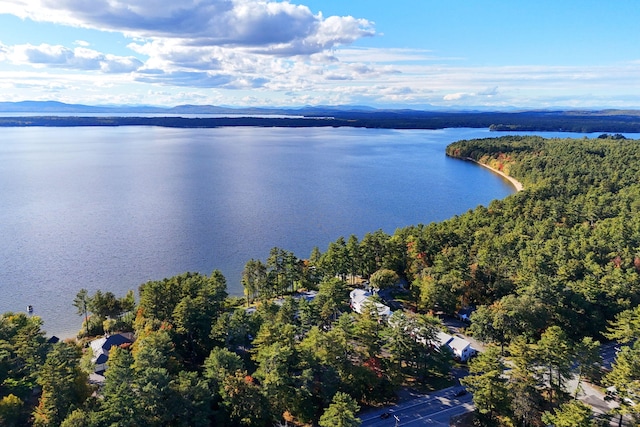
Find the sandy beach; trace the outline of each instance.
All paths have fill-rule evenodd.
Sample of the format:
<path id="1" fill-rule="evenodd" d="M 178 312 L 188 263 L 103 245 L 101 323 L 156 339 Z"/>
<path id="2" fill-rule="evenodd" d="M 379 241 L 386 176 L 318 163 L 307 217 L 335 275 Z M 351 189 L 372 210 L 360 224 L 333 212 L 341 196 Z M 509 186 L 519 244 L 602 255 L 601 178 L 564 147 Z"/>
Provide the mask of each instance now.
<path id="1" fill-rule="evenodd" d="M 485 164 L 480 163 L 471 158 L 467 157 L 466 160 L 473 162 L 492 171 L 508 180 L 514 187 L 516 190 L 518 192 L 523 190 L 523 186 L 520 182 L 506 174 L 496 169 Z"/>

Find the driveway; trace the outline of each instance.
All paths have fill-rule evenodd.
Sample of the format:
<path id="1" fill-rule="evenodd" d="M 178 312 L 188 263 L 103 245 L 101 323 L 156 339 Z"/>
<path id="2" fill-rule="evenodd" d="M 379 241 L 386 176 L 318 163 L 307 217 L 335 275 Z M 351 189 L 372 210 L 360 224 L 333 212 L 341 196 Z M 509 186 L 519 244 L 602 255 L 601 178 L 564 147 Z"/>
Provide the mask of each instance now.
<path id="1" fill-rule="evenodd" d="M 443 326 L 446 326 L 450 334 L 464 339 L 471 343 L 472 347 L 479 352 L 485 352 L 485 344 L 482 342 L 470 336 L 463 333 L 464 329 L 469 327 L 469 324 L 459 320 L 453 317 L 446 316 L 441 318 Z"/>

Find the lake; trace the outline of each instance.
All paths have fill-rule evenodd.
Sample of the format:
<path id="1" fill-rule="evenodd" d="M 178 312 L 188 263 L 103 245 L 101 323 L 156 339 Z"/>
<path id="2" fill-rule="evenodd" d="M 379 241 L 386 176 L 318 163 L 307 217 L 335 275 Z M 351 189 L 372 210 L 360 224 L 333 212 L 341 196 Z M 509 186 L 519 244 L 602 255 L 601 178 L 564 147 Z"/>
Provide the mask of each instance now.
<path id="1" fill-rule="evenodd" d="M 79 289 L 111 291 L 120 296 L 146 282 L 189 271 L 208 273 L 219 268 L 227 278 L 229 294 L 242 295 L 240 277 L 244 264 L 251 258 L 265 260 L 271 248 L 277 245 L 305 259 L 316 245 L 323 251 L 340 236 L 359 236 L 381 229 L 390 234 L 399 227 L 442 220 L 512 193 L 514 189 L 505 179 L 471 163 L 445 157 L 445 145 L 461 139 L 504 135 L 482 129 L 386 130 L 343 128 L 251 128 L 179 129 L 152 127 L 82 127 L 78 128 L 3 128 L 0 140 L 0 312 L 23 311 L 29 303 L 44 320 L 48 335 L 74 336 L 82 322 L 71 303 Z M 583 135 L 538 133 L 544 136 L 579 136 Z"/>

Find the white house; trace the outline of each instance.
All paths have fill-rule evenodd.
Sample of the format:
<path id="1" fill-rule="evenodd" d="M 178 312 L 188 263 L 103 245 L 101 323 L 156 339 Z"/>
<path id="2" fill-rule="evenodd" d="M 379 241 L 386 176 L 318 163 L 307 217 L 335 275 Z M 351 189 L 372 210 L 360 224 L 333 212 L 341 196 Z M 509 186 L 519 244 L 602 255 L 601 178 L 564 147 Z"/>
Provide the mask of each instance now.
<path id="1" fill-rule="evenodd" d="M 361 314 L 363 309 L 366 304 L 374 304 L 380 317 L 389 317 L 392 313 L 389 307 L 379 302 L 375 302 L 370 298 L 374 295 L 370 292 L 362 289 L 354 289 L 350 294 L 350 300 L 351 308 L 357 313 Z"/>
<path id="2" fill-rule="evenodd" d="M 106 336 L 102 338 L 94 340 L 90 344 L 93 356 L 91 361 L 95 365 L 94 372 L 99 373 L 104 372 L 107 367 L 107 362 L 110 350 L 114 346 L 120 346 L 124 344 L 129 344 L 133 343 L 133 338 L 132 334 L 113 334 L 115 335 Z"/>
<path id="3" fill-rule="evenodd" d="M 476 350 L 472 347 L 470 342 L 462 338 L 456 336 L 452 336 L 443 332 L 438 332 L 434 343 L 439 349 L 446 345 L 452 353 L 455 359 L 464 362 L 468 361 L 473 356 L 476 354 Z"/>
<path id="4" fill-rule="evenodd" d="M 463 362 L 467 361 L 476 354 L 476 350 L 472 347 L 470 342 L 462 338 L 454 336 L 447 344 L 454 354 L 454 358 Z"/>

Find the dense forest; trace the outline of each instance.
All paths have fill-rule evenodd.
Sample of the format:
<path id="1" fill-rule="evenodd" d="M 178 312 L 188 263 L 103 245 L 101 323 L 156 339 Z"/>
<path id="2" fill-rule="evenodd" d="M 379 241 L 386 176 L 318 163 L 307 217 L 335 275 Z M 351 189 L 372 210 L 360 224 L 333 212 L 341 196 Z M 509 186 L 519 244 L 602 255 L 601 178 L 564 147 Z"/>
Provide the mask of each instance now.
<path id="1" fill-rule="evenodd" d="M 447 155 L 487 164 L 523 182 L 525 190 L 442 222 L 410 226 L 389 235 L 378 229 L 361 237 L 340 237 L 323 251 L 317 248 L 305 259 L 284 249 L 274 247 L 264 260 L 248 260 L 242 275 L 244 298 L 228 297 L 225 278 L 216 270 L 209 277 L 194 272 L 140 285 L 137 305 L 133 293 L 119 298 L 109 292 L 79 292 L 73 304 L 85 321 L 77 342 L 47 343 L 38 318 L 9 312 L 0 317 L 0 421 L 5 425 L 68 426 L 262 426 L 283 425 L 356 426 L 358 408 L 392 403 L 397 388 L 408 386 L 427 390 L 449 385 L 450 356 L 433 345 L 442 323 L 432 313 L 452 314 L 462 307 L 477 306 L 468 332 L 493 346 L 471 363 L 467 385 L 474 393 L 476 407 L 486 424 L 507 417 L 519 425 L 592 425 L 561 421 L 573 413 L 589 422 L 590 410 L 567 398 L 563 388 L 569 373 L 591 377 L 596 340 L 614 339 L 632 344 L 623 348 L 603 385 L 615 385 L 622 399 L 620 413 L 637 413 L 640 409 L 627 401 L 640 393 L 640 308 L 640 145 L 615 134 L 592 139 L 549 139 L 514 136 L 457 142 L 447 147 Z M 87 382 L 91 352 L 85 345 L 91 337 L 118 331 L 134 331 L 137 340 L 129 347 L 111 349 L 105 383 L 98 390 Z M 394 315 L 387 322 L 373 308 L 358 314 L 348 309 L 349 291 L 364 278 L 393 297 Z M 298 297 L 300 289 L 317 289 L 315 298 Z M 508 380 L 503 374 L 507 357 L 513 370 Z"/>
<path id="2" fill-rule="evenodd" d="M 640 115 L 638 111 L 611 110 L 599 111 L 536 111 L 510 112 L 447 112 L 404 110 L 368 110 L 364 111 L 311 108 L 303 110 L 278 111 L 277 114 L 290 114 L 296 117 L 261 116 L 255 118 L 250 111 L 241 116 L 212 118 L 164 117 L 124 117 L 115 115 L 111 117 L 56 116 L 54 112 L 48 116 L 0 117 L 0 127 L 48 126 L 53 127 L 96 126 L 155 126 L 181 128 L 211 128 L 227 126 L 280 127 L 346 127 L 386 129 L 434 129 L 467 127 L 472 128 L 488 128 L 494 131 L 556 131 L 586 133 L 595 132 L 640 132 Z"/>

